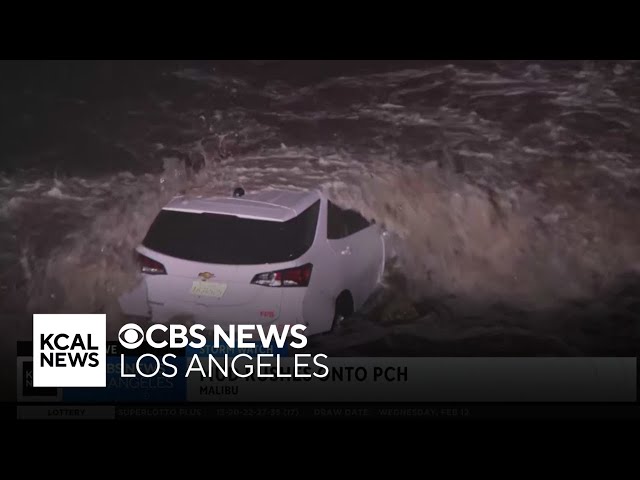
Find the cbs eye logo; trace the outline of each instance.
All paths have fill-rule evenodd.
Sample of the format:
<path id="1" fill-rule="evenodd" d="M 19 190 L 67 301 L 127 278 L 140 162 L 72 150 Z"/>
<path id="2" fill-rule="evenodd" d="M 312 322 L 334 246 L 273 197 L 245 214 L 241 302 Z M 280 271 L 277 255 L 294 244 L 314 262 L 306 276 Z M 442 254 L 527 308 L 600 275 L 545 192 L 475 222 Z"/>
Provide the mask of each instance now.
<path id="1" fill-rule="evenodd" d="M 118 336 L 120 342 L 122 346 L 128 349 L 135 349 L 139 347 L 144 341 L 145 337 L 144 333 L 141 327 L 135 324 L 131 323 L 123 326 L 120 330 Z"/>

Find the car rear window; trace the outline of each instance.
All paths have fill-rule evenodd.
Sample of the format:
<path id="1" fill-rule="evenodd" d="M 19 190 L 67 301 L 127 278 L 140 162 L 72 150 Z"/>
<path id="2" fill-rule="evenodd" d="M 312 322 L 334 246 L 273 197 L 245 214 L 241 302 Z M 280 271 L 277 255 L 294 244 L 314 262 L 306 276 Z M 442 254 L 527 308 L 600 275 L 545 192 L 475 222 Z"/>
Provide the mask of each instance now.
<path id="1" fill-rule="evenodd" d="M 162 210 L 152 224 L 143 242 L 144 246 L 160 253 L 182 259 L 207 263 L 230 264 L 242 265 L 285 262 L 298 258 L 310 248 L 315 236 L 320 202 L 318 201 L 297 216 L 285 222 L 241 218 L 232 215 L 185 212 Z"/>

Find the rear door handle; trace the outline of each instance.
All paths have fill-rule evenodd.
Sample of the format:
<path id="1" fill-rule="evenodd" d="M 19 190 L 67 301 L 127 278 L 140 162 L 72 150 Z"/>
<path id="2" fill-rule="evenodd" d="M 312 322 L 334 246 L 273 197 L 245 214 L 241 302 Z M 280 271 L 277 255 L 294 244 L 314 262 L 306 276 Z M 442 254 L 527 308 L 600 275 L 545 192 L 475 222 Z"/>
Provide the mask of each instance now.
<path id="1" fill-rule="evenodd" d="M 340 252 L 342 253 L 340 254 L 345 255 L 351 255 L 351 248 L 352 247 L 348 246 Z"/>

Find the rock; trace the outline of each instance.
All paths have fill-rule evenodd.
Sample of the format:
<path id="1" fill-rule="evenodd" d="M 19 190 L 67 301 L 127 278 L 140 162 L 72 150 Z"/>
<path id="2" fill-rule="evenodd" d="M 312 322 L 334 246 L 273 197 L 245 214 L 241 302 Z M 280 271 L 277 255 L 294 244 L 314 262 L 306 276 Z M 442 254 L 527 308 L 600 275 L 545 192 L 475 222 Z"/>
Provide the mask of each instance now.
<path id="1" fill-rule="evenodd" d="M 205 158 L 201 153 L 197 152 L 191 152 L 188 156 L 185 162 L 185 166 L 194 173 L 198 173 L 205 165 Z"/>

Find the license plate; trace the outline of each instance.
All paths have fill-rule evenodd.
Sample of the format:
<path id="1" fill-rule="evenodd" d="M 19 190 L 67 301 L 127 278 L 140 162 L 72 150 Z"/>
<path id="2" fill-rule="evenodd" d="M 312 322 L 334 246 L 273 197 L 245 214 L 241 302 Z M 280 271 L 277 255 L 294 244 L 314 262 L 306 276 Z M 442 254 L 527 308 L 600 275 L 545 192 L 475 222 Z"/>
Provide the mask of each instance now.
<path id="1" fill-rule="evenodd" d="M 191 290 L 191 294 L 199 296 L 208 296 L 212 297 L 221 298 L 224 294 L 228 285 L 223 283 L 208 282 L 198 281 L 194 281 Z"/>

